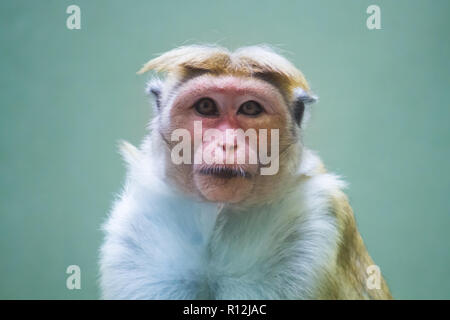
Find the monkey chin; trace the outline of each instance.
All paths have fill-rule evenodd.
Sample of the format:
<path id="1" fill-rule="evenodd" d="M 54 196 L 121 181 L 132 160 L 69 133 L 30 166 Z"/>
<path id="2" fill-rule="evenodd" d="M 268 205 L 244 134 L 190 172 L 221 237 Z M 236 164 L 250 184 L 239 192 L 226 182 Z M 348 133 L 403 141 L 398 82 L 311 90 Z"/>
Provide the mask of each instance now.
<path id="1" fill-rule="evenodd" d="M 253 177 L 249 172 L 236 170 L 228 168 L 205 168 L 194 173 L 194 182 L 197 188 L 206 200 L 212 202 L 237 204 L 241 202 L 249 197 L 253 189 L 254 184 Z"/>

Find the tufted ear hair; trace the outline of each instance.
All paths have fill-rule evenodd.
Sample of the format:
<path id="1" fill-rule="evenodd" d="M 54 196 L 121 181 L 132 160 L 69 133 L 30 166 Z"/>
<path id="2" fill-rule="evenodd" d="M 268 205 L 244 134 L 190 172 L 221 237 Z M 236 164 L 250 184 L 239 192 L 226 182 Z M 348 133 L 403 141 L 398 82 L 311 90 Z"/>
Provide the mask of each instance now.
<path id="1" fill-rule="evenodd" d="M 161 99 L 163 84 L 162 80 L 158 78 L 154 78 L 147 82 L 146 88 L 146 92 L 148 96 L 153 95 L 153 96 L 155 100 L 156 111 L 160 112 L 161 106 Z"/>
<path id="2" fill-rule="evenodd" d="M 302 124 L 306 123 L 309 118 L 309 106 L 317 101 L 318 97 L 310 93 L 299 87 L 294 90 L 293 113 L 294 119 L 297 125 L 302 126 Z"/>

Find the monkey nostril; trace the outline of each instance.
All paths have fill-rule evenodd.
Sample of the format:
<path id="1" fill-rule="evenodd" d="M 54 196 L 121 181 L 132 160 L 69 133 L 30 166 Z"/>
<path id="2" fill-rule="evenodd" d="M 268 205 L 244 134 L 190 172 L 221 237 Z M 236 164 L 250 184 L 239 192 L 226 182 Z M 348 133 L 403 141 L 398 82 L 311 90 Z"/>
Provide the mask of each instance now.
<path id="1" fill-rule="evenodd" d="M 227 138 L 223 138 L 225 139 L 221 141 L 219 140 L 217 144 L 217 147 L 221 148 L 224 151 L 230 150 L 232 151 L 237 149 L 238 147 L 238 145 L 236 139 L 232 140 L 228 140 Z"/>
<path id="2" fill-rule="evenodd" d="M 236 149 L 237 149 L 237 145 L 233 144 L 223 144 L 222 147 L 223 151 L 231 150 L 232 151 Z"/>

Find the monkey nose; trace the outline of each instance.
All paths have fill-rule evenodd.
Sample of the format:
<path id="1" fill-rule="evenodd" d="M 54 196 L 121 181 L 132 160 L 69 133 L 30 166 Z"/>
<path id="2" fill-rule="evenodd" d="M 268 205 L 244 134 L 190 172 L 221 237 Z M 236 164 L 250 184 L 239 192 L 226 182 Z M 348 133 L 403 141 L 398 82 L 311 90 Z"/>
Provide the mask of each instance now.
<path id="1" fill-rule="evenodd" d="M 224 151 L 235 151 L 237 148 L 238 147 L 236 139 L 233 136 L 233 139 L 224 139 L 224 140 L 219 142 L 218 145 L 218 147 L 222 149 Z"/>
<path id="2" fill-rule="evenodd" d="M 238 147 L 237 140 L 236 136 L 230 136 L 224 135 L 221 140 L 218 141 L 217 146 L 217 147 L 222 149 L 223 151 L 227 151 L 227 150 L 231 151 L 235 151 L 237 148 Z"/>
<path id="3" fill-rule="evenodd" d="M 236 144 L 223 143 L 225 144 L 222 144 L 222 150 L 225 151 L 229 150 L 230 151 L 236 151 L 234 150 L 238 147 L 237 146 Z"/>

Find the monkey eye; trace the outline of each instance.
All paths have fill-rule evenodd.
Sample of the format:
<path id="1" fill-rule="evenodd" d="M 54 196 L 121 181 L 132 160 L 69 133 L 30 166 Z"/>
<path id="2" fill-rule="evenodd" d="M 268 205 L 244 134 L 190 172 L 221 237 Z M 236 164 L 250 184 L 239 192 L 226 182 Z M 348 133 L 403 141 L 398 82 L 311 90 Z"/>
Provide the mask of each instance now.
<path id="1" fill-rule="evenodd" d="M 194 107 L 197 113 L 203 116 L 208 116 L 210 117 L 219 115 L 219 111 L 217 107 L 215 102 L 212 99 L 208 98 L 203 98 L 199 100 L 194 104 Z"/>
<path id="2" fill-rule="evenodd" d="M 247 116 L 256 116 L 263 112 L 264 110 L 258 102 L 251 100 L 246 102 L 241 105 L 238 111 L 238 113 L 243 114 Z"/>

